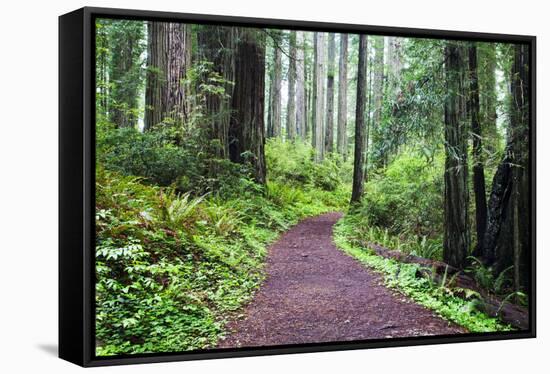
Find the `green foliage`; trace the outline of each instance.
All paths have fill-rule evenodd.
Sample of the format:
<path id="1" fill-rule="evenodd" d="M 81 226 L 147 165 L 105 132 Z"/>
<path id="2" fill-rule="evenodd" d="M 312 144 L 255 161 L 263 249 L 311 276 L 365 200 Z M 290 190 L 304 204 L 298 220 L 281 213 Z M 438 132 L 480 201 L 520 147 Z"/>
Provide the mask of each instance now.
<path id="1" fill-rule="evenodd" d="M 435 259 L 441 259 L 442 251 L 442 240 L 441 235 L 443 231 L 442 210 L 443 180 L 440 171 L 443 166 L 443 155 L 439 153 L 432 158 L 412 151 L 404 151 L 386 168 L 373 173 L 365 186 L 365 194 L 361 205 L 353 210 L 350 214 L 358 216 L 356 231 L 366 240 L 393 249 L 401 250 L 418 256 Z"/>
<path id="2" fill-rule="evenodd" d="M 185 142 L 182 128 L 175 126 L 158 126 L 154 131 L 142 132 L 133 128 L 116 128 L 108 122 L 102 122 L 97 124 L 96 137 L 97 161 L 98 165 L 103 165 L 106 169 L 130 176 L 142 176 L 145 182 L 162 186 L 174 185 L 179 191 L 188 192 L 201 195 L 207 192 L 230 193 L 236 189 L 236 185 L 244 183 L 242 179 L 249 179 L 250 172 L 248 166 L 233 163 L 215 157 L 207 146 L 204 146 L 199 134 L 188 136 Z"/>
<path id="3" fill-rule="evenodd" d="M 281 139 L 275 138 L 267 139 L 266 156 L 266 161 L 269 166 L 268 171 L 268 178 L 288 184 L 312 186 L 327 191 L 334 191 L 344 183 L 351 183 L 352 165 L 351 161 L 344 162 L 339 154 L 329 154 L 321 163 L 317 164 L 313 161 L 314 149 L 307 143 L 299 139 L 292 142 L 288 141 L 284 143 Z"/>
<path id="4" fill-rule="evenodd" d="M 444 84 L 443 73 L 444 60 L 443 53 L 443 42 L 439 40 L 408 38 L 400 41 L 400 57 L 404 66 L 397 77 L 393 76 L 390 68 L 385 86 L 381 123 L 373 130 L 372 160 L 375 165 L 388 165 L 405 144 L 412 148 L 427 150 L 432 153 L 436 151 L 441 140 L 442 130 L 443 104 L 446 92 Z"/>
<path id="5" fill-rule="evenodd" d="M 419 265 L 401 263 L 391 259 L 386 259 L 375 254 L 365 246 L 363 240 L 357 234 L 358 216 L 348 215 L 341 220 L 335 226 L 335 242 L 339 248 L 365 265 L 380 273 L 388 286 L 397 290 L 422 305 L 433 310 L 442 317 L 465 327 L 471 332 L 511 331 L 511 327 L 479 311 L 475 306 L 479 302 L 474 292 L 464 292 L 471 290 L 456 289 L 449 286 L 452 282 L 446 275 L 439 284 L 425 277 L 417 277 Z"/>
<path id="6" fill-rule="evenodd" d="M 513 265 L 503 270 L 496 276 L 492 268 L 484 265 L 483 262 L 475 257 L 471 256 L 467 258 L 471 261 L 471 265 L 465 269 L 465 272 L 470 273 L 479 285 L 487 290 L 499 295 L 504 296 L 513 291 Z"/>
<path id="7" fill-rule="evenodd" d="M 433 237 L 442 231 L 442 203 L 443 180 L 441 171 L 443 167 L 443 155 L 439 154 L 433 160 L 427 159 L 416 153 L 403 151 L 387 168 L 372 176 L 365 187 L 365 197 L 361 212 L 369 221 L 373 225 L 387 228 L 394 235 L 405 233 L 412 235 Z"/>
<path id="8" fill-rule="evenodd" d="M 146 32 L 145 23 L 141 21 L 123 20 L 98 19 L 96 22 L 97 36 L 96 62 L 97 86 L 96 96 L 98 117 L 107 117 L 119 127 L 135 126 L 142 111 L 139 101 L 139 92 L 143 89 L 145 80 L 145 73 L 143 53 L 146 49 L 145 36 Z"/>
<path id="9" fill-rule="evenodd" d="M 96 320 L 97 355 L 109 355 L 133 353 L 182 351 L 212 347 L 224 333 L 224 324 L 251 297 L 263 278 L 262 269 L 266 252 L 266 245 L 274 240 L 279 232 L 287 229 L 303 217 L 341 209 L 347 204 L 348 191 L 340 186 L 331 193 L 311 186 L 289 185 L 271 180 L 265 189 L 242 175 L 232 194 L 219 194 L 195 197 L 189 193 L 178 193 L 174 186 L 163 187 L 147 184 L 142 177 L 127 176 L 98 166 L 96 173 Z"/>

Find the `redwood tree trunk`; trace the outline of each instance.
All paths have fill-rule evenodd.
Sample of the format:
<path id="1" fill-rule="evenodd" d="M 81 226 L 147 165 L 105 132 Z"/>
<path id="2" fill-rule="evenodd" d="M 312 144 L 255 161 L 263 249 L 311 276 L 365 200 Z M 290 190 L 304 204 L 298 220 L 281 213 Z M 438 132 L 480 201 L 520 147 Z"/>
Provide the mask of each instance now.
<path id="1" fill-rule="evenodd" d="M 275 33 L 273 37 L 274 50 L 273 51 L 273 60 L 272 73 L 271 86 L 270 117 L 270 123 L 268 126 L 270 130 L 269 137 L 279 137 L 281 134 L 281 83 L 282 79 L 281 74 L 282 67 L 281 64 L 282 60 L 281 51 L 281 42 L 279 33 Z"/>
<path id="2" fill-rule="evenodd" d="M 351 202 L 352 205 L 360 202 L 363 194 L 364 180 L 364 169 L 365 127 L 364 119 L 366 95 L 367 59 L 367 36 L 362 34 L 359 37 L 359 54 L 357 80 L 356 118 L 355 119 L 355 136 L 354 159 L 353 178 Z"/>
<path id="3" fill-rule="evenodd" d="M 496 259 L 496 253 L 497 243 L 501 235 L 501 229 L 506 216 L 506 209 L 509 200 L 511 189 L 511 176 L 509 151 L 507 148 L 506 155 L 498 167 L 496 172 L 493 178 L 491 192 L 488 201 L 488 216 L 485 234 L 483 239 L 482 256 L 485 264 L 489 266 L 495 263 Z"/>
<path id="4" fill-rule="evenodd" d="M 316 107 L 317 109 L 317 82 L 319 81 L 318 76 L 319 75 L 318 68 L 318 32 L 313 33 L 313 59 L 311 79 L 311 91 L 310 89 L 311 103 L 310 107 L 311 113 L 311 127 L 310 125 L 312 147 L 316 150 L 316 136 L 317 114 Z"/>
<path id="5" fill-rule="evenodd" d="M 332 153 L 334 146 L 334 95 L 335 61 L 336 48 L 335 39 L 335 33 L 329 33 L 328 42 L 328 53 L 327 76 L 327 94 L 326 105 L 325 138 L 325 153 Z"/>
<path id="6" fill-rule="evenodd" d="M 373 65 L 372 69 L 374 73 L 373 82 L 374 98 L 373 96 L 374 108 L 373 119 L 371 133 L 372 131 L 372 137 L 371 146 L 375 155 L 373 158 L 376 163 L 380 165 L 382 161 L 376 151 L 380 149 L 380 144 L 383 140 L 381 134 L 381 126 L 384 91 L 384 37 L 378 36 L 374 38 L 375 47 L 375 52 Z"/>
<path id="7" fill-rule="evenodd" d="M 289 38 L 289 56 L 288 79 L 288 93 L 287 112 L 286 127 L 287 131 L 287 135 L 289 139 L 294 140 L 296 133 L 296 99 L 295 101 L 296 88 L 296 31 L 290 31 Z"/>
<path id="8" fill-rule="evenodd" d="M 265 39 L 264 34 L 248 28 L 242 28 L 237 31 L 239 36 L 235 54 L 235 84 L 233 92 L 232 103 L 233 114 L 231 118 L 229 133 L 229 153 L 231 161 L 239 163 L 251 163 L 255 180 L 264 185 L 266 181 L 266 169 L 264 147 L 265 140 L 264 129 L 264 115 Z"/>
<path id="9" fill-rule="evenodd" d="M 317 44 L 316 53 L 316 76 L 315 113 L 315 119 L 314 124 L 315 130 L 314 134 L 315 142 L 315 162 L 321 162 L 324 158 L 324 130 L 325 108 L 325 90 L 324 79 L 326 72 L 326 33 L 318 32 L 320 33 L 316 33 Z"/>
<path id="10" fill-rule="evenodd" d="M 473 254 L 475 256 L 480 256 L 482 252 L 482 245 L 487 223 L 487 210 L 485 184 L 485 179 L 483 162 L 482 135 L 480 121 L 480 113 L 479 90 L 477 68 L 477 49 L 474 43 L 469 48 L 468 52 L 469 56 L 469 83 L 470 87 L 469 98 L 469 104 L 473 149 L 472 148 L 473 164 L 473 186 L 475 202 L 476 216 L 476 232 L 477 242 Z"/>
<path id="11" fill-rule="evenodd" d="M 505 156 L 498 168 L 494 178 L 488 206 L 488 223 L 483 244 L 483 252 L 484 262 L 492 267 L 496 276 L 511 265 L 513 269 L 514 289 L 521 290 L 528 286 L 528 267 L 530 256 L 530 237 L 529 233 L 530 223 L 529 198 L 529 54 L 528 45 L 514 45 L 514 59 L 510 75 L 510 123 Z"/>
<path id="12" fill-rule="evenodd" d="M 296 130 L 298 136 L 305 138 L 305 123 L 307 114 L 305 84 L 305 60 L 304 45 L 305 41 L 304 36 L 304 32 L 298 31 L 296 36 L 297 40 L 296 59 Z"/>
<path id="13" fill-rule="evenodd" d="M 146 131 L 167 118 L 178 123 L 185 123 L 189 110 L 186 100 L 187 89 L 182 82 L 191 63 L 191 26 L 178 23 L 148 22 L 148 50 L 145 125 Z"/>
<path id="14" fill-rule="evenodd" d="M 449 41 L 445 48 L 445 79 L 447 94 L 445 102 L 445 171 L 444 175 L 445 189 L 444 198 L 445 210 L 445 223 L 443 257 L 445 262 L 452 266 L 459 268 L 463 267 L 469 252 L 470 238 L 468 226 L 468 195 L 467 130 L 465 124 L 461 119 L 464 106 L 462 100 L 464 77 L 464 48 L 459 42 Z"/>
<path id="15" fill-rule="evenodd" d="M 498 149 L 500 138 L 497 128 L 497 110 L 496 71 L 497 66 L 496 55 L 496 45 L 493 43 L 488 43 L 478 49 L 479 60 L 485 63 L 478 67 L 478 71 L 480 90 L 480 118 L 481 126 L 485 135 L 483 147 L 491 155 L 495 153 Z"/>
<path id="16" fill-rule="evenodd" d="M 339 69 L 338 103 L 337 126 L 337 150 L 340 155 L 342 155 L 345 161 L 347 155 L 346 143 L 347 133 L 347 71 L 348 49 L 348 34 L 340 34 L 340 46 Z"/>

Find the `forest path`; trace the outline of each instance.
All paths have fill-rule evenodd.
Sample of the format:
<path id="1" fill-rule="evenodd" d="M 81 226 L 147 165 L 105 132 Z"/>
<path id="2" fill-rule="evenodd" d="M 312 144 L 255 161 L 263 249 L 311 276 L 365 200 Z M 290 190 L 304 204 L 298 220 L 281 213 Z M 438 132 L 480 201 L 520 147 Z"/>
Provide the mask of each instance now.
<path id="1" fill-rule="evenodd" d="M 442 319 L 429 310 L 386 288 L 380 275 L 373 272 L 336 248 L 332 240 L 332 226 L 341 218 L 341 213 L 330 213 L 303 220 L 287 232 L 270 247 L 266 267 L 267 277 L 253 299 L 244 309 L 244 318 L 228 323 L 229 335 L 219 343 L 219 347 L 242 347 L 354 340 L 464 333 L 465 330 Z"/>

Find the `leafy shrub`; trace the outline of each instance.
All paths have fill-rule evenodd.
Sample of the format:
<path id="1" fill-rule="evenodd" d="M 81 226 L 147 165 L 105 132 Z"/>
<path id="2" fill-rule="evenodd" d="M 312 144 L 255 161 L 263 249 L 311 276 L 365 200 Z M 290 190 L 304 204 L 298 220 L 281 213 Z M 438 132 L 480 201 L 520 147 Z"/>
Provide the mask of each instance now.
<path id="1" fill-rule="evenodd" d="M 297 138 L 294 142 L 287 141 L 285 142 L 277 138 L 267 139 L 266 150 L 266 159 L 269 180 L 283 182 L 287 184 L 311 186 L 327 191 L 334 191 L 343 184 L 350 182 L 351 170 L 352 165 L 350 161 L 344 162 L 340 156 L 336 154 L 330 154 L 321 162 L 317 164 L 313 160 L 314 150 L 310 145 Z"/>
<path id="2" fill-rule="evenodd" d="M 424 237 L 433 238 L 443 231 L 443 177 L 441 171 L 443 167 L 443 156 L 439 154 L 432 163 L 421 157 L 411 152 L 404 151 L 385 169 L 378 173 L 371 176 L 365 187 L 365 195 L 358 213 L 364 217 L 370 225 L 387 228 L 392 235 L 406 235 L 420 238 Z"/>
<path id="3" fill-rule="evenodd" d="M 214 158 L 211 148 L 199 146 L 197 137 L 189 136 L 183 142 L 181 130 L 174 126 L 160 125 L 154 131 L 142 132 L 133 128 L 115 128 L 106 122 L 97 128 L 97 147 L 98 163 L 106 169 L 114 171 L 124 175 L 143 177 L 145 182 L 162 186 L 174 185 L 179 192 L 190 192 L 201 195 L 207 192 L 214 192 L 224 194 L 232 194 L 243 178 L 250 179 L 250 166 L 233 163 L 228 160 Z"/>
<path id="4" fill-rule="evenodd" d="M 347 203 L 349 191 L 340 188 L 334 192 L 270 182 L 265 189 L 244 177 L 238 179 L 238 193 L 230 195 L 214 194 L 195 196 L 189 193 L 178 193 L 174 186 L 163 187 L 145 184 L 143 178 L 123 175 L 98 166 L 96 172 L 96 316 L 97 355 L 106 355 L 151 352 L 170 352 L 213 347 L 224 333 L 224 326 L 228 317 L 252 297 L 263 277 L 262 269 L 267 245 L 277 237 L 277 233 L 307 216 L 340 209 Z"/>
<path id="5" fill-rule="evenodd" d="M 439 315 L 448 320 L 465 327 L 471 332 L 511 331 L 512 327 L 499 321 L 497 318 L 491 317 L 479 311 L 474 305 L 479 300 L 470 292 L 466 298 L 459 296 L 465 289 L 451 289 L 448 285 L 453 283 L 451 278 L 448 282 L 445 274 L 440 283 L 424 277 L 417 277 L 419 265 L 402 263 L 392 259 L 387 259 L 375 254 L 366 246 L 362 242 L 362 237 L 358 235 L 356 228 L 361 218 L 357 215 L 347 215 L 335 225 L 335 243 L 343 251 L 356 259 L 363 264 L 380 273 L 388 286 L 397 290 L 423 306 L 433 310 Z"/>

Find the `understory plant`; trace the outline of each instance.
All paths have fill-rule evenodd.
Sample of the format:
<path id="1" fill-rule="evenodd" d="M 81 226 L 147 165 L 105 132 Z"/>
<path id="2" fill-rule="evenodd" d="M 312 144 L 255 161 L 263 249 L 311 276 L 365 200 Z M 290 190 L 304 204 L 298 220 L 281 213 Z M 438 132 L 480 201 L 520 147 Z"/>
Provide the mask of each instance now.
<path id="1" fill-rule="evenodd" d="M 267 245 L 277 238 L 278 233 L 289 228 L 303 218 L 331 211 L 343 210 L 348 200 L 348 189 L 340 184 L 330 191 L 321 189 L 314 183 L 283 183 L 278 177 L 271 177 L 265 186 L 257 185 L 244 173 L 237 177 L 229 190 L 214 190 L 199 195 L 194 191 L 181 192 L 176 181 L 166 187 L 151 183 L 150 177 L 125 175 L 117 168 L 113 171 L 98 165 L 96 169 L 96 320 L 97 355 L 110 355 L 136 353 L 186 351 L 213 347 L 225 332 L 224 326 L 253 295 L 263 278 L 263 268 Z"/>
<path id="2" fill-rule="evenodd" d="M 496 318 L 490 317 L 477 309 L 477 305 L 481 302 L 477 293 L 470 290 L 456 289 L 450 286 L 452 279 L 445 274 L 439 283 L 429 277 L 418 276 L 421 265 L 415 264 L 401 263 L 395 260 L 384 258 L 374 253 L 356 230 L 358 217 L 352 214 L 346 216 L 337 223 L 334 231 L 336 245 L 344 252 L 360 261 L 364 265 L 378 272 L 383 278 L 386 285 L 400 292 L 420 304 L 432 310 L 445 319 L 462 326 L 472 332 L 482 332 L 511 331 L 512 327 L 501 322 Z"/>

